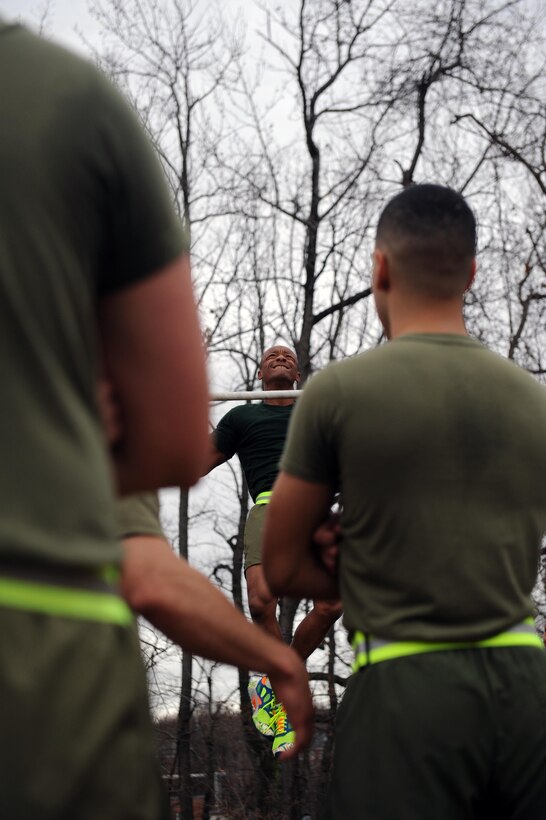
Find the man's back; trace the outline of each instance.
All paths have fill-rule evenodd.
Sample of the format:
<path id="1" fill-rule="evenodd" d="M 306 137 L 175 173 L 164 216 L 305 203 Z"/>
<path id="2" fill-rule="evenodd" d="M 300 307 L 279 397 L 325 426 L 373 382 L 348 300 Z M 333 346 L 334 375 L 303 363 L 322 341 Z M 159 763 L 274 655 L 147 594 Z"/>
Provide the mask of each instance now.
<path id="1" fill-rule="evenodd" d="M 546 805 L 546 737 L 543 720 L 536 720 L 544 702 L 545 654 L 530 617 L 529 598 L 536 574 L 540 541 L 546 527 L 546 503 L 543 486 L 546 463 L 546 393 L 531 376 L 468 337 L 463 317 L 464 295 L 476 272 L 476 219 L 460 193 L 436 184 L 410 185 L 388 202 L 378 219 L 371 285 L 378 314 L 389 343 L 354 359 L 333 366 L 310 382 L 297 406 L 271 504 L 264 548 L 265 576 L 276 594 L 341 594 L 355 652 L 354 672 L 338 712 L 332 777 L 323 817 L 329 820 L 359 820 L 363 817 L 430 820 L 496 817 L 540 820 Z M 318 548 L 312 527 L 324 517 L 338 479 L 343 503 L 338 564 L 330 536 Z"/>
<path id="2" fill-rule="evenodd" d="M 474 640 L 506 629 L 530 613 L 528 597 L 536 576 L 539 541 L 546 525 L 546 505 L 541 480 L 546 471 L 546 392 L 527 374 L 465 336 L 426 334 L 403 336 L 374 351 L 329 368 L 310 383 L 288 444 L 289 457 L 282 465 L 293 474 L 312 480 L 327 480 L 338 473 L 343 501 L 340 579 L 347 626 L 387 638 L 427 640 Z M 326 437 L 324 449 L 316 450 L 311 473 L 299 463 L 298 440 L 305 449 L 306 430 L 316 431 L 315 422 Z M 314 418 L 314 394 L 321 397 L 319 416 Z"/>

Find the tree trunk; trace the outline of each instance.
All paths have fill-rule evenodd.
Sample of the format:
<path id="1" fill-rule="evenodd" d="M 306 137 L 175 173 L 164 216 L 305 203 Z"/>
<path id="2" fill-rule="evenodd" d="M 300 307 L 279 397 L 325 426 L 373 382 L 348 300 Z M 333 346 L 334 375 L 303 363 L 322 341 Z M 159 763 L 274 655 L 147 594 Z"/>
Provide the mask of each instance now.
<path id="1" fill-rule="evenodd" d="M 193 657 L 191 653 L 183 650 L 182 661 L 182 675 L 178 717 L 178 756 L 180 799 L 180 806 L 184 820 L 193 820 L 193 812 L 191 778 L 191 729 L 190 725 L 192 708 L 192 675 Z M 179 551 L 182 558 L 188 559 L 188 493 L 181 490 L 180 495 L 179 520 Z"/>

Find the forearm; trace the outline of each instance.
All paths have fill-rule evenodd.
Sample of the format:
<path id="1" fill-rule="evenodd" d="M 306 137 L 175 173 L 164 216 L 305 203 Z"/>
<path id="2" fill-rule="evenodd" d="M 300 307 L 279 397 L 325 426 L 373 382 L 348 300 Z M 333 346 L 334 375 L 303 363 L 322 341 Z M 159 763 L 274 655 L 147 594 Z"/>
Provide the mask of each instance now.
<path id="1" fill-rule="evenodd" d="M 138 536 L 123 540 L 124 554 L 121 591 L 124 597 L 135 611 L 143 615 L 169 638 L 187 650 L 211 659 L 267 674 L 278 698 L 284 705 L 296 732 L 295 747 L 282 754 L 282 758 L 293 757 L 310 742 L 313 731 L 313 706 L 305 667 L 295 651 L 281 642 L 267 635 L 249 622 L 207 579 L 181 559 L 177 558 L 163 539 Z"/>
<path id="2" fill-rule="evenodd" d="M 274 595 L 306 598 L 321 600 L 334 600 L 339 598 L 339 590 L 337 578 L 330 574 L 319 562 L 314 554 L 310 543 L 308 549 L 292 553 L 297 556 L 297 560 L 287 559 L 288 550 L 281 556 L 273 543 L 270 549 L 264 551 L 263 562 L 264 573 L 268 584 Z"/>
<path id="3" fill-rule="evenodd" d="M 190 651 L 210 659 L 251 669 L 289 672 L 291 659 L 284 646 L 256 629 L 245 618 L 208 579 L 173 554 L 168 544 L 161 539 L 139 537 L 124 540 L 124 561 L 122 579 L 122 593 L 132 608 L 145 617 L 175 643 Z"/>
<path id="4" fill-rule="evenodd" d="M 329 485 L 306 482 L 281 472 L 276 482 L 267 513 L 263 542 L 263 566 L 266 579 L 273 594 L 324 600 L 338 599 L 339 591 L 335 574 L 329 572 L 319 560 L 313 541 L 314 533 L 328 518 L 333 491 Z"/>

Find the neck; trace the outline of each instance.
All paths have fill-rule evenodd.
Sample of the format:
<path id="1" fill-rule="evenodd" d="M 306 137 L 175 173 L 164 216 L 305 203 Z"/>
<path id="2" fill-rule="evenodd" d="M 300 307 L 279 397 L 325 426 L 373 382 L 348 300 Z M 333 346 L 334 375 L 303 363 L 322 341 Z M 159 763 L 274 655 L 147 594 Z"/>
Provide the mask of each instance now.
<path id="1" fill-rule="evenodd" d="M 447 302 L 438 302 L 415 305 L 411 305 L 409 301 L 405 302 L 400 310 L 392 309 L 390 317 L 390 339 L 400 336 L 412 333 L 430 333 L 464 335 L 468 336 L 462 311 L 462 300 Z"/>
<path id="2" fill-rule="evenodd" d="M 294 389 L 294 384 L 285 382 L 280 384 L 276 382 L 270 382 L 262 385 L 265 391 L 284 390 L 290 390 Z M 290 405 L 294 403 L 296 399 L 290 398 L 264 398 L 263 400 L 265 404 L 284 406 Z"/>

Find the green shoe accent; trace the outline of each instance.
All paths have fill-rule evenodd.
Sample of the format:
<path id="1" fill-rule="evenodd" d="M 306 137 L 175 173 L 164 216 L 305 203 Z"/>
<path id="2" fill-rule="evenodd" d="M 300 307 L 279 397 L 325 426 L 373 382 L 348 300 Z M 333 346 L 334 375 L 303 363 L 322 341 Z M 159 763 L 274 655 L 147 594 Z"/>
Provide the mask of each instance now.
<path id="1" fill-rule="evenodd" d="M 252 717 L 255 726 L 259 732 L 266 736 L 273 737 L 275 733 L 274 723 L 276 703 L 275 695 L 271 687 L 269 680 L 266 676 L 255 676 L 249 681 L 248 690 L 253 712 Z"/>
<path id="2" fill-rule="evenodd" d="M 295 743 L 295 732 L 287 717 L 286 712 L 282 704 L 278 703 L 275 707 L 275 713 L 273 719 L 273 724 L 275 728 L 275 735 L 272 746 L 272 751 L 274 756 L 280 755 L 283 752 L 293 747 Z"/>

